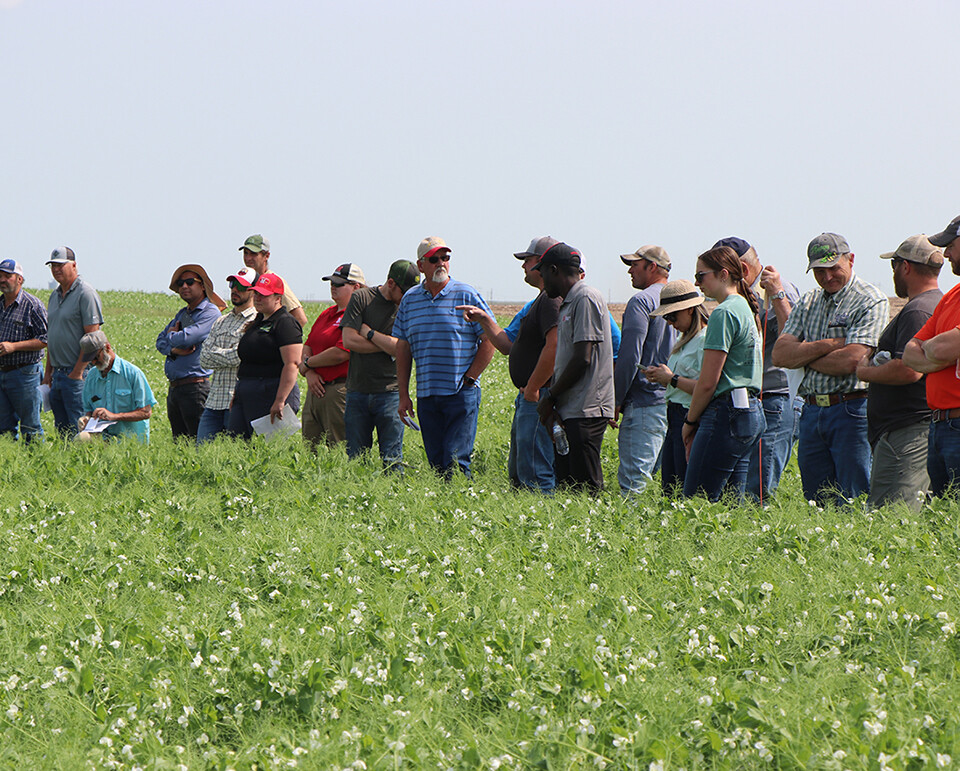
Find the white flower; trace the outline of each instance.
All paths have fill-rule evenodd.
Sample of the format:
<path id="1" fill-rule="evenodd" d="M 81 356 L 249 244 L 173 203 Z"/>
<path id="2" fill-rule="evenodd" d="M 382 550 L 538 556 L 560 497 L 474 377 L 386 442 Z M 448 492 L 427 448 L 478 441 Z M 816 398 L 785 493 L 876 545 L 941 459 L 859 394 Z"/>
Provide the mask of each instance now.
<path id="1" fill-rule="evenodd" d="M 946 768 L 951 764 L 952 760 L 951 756 L 949 754 L 945 754 L 937 753 L 936 758 L 936 763 L 937 767 L 942 768 Z"/>

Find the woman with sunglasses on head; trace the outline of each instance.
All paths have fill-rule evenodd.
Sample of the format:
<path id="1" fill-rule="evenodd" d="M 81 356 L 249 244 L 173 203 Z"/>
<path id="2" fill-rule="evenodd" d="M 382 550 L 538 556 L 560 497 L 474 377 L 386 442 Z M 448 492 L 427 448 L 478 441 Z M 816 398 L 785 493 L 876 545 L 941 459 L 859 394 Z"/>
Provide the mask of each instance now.
<path id="1" fill-rule="evenodd" d="M 667 416 L 667 430 L 661 452 L 661 482 L 663 494 L 668 496 L 683 488 L 687 465 L 686 452 L 682 437 L 682 429 L 702 365 L 704 343 L 708 314 L 703 306 L 704 298 L 691 281 L 681 279 L 666 283 L 661 293 L 659 307 L 650 315 L 663 317 L 680 335 L 672 350 L 667 363 L 645 368 L 643 373 L 649 380 L 666 386 Z"/>
<path id="2" fill-rule="evenodd" d="M 239 365 L 234 397 L 229 416 L 229 432 L 249 439 L 254 434 L 250 422 L 270 414 L 271 422 L 280 417 L 284 404 L 289 404 L 295 414 L 300 408 L 300 397 L 297 382 L 297 372 L 302 350 L 302 327 L 283 305 L 284 283 L 276 274 L 266 273 L 259 276 L 253 286 L 254 304 L 257 314 L 245 329 L 238 345 Z"/>
<path id="3" fill-rule="evenodd" d="M 711 500 L 717 500 L 728 487 L 741 499 L 744 492 L 751 451 L 755 450 L 765 423 L 758 396 L 762 381 L 762 351 L 757 314 L 758 307 L 746 284 L 741 261 L 733 249 L 724 246 L 704 252 L 697 260 L 696 283 L 705 294 L 719 303 L 710 315 L 704 339 L 703 364 L 682 429 L 688 463 L 683 492 L 687 498 L 702 492 Z"/>

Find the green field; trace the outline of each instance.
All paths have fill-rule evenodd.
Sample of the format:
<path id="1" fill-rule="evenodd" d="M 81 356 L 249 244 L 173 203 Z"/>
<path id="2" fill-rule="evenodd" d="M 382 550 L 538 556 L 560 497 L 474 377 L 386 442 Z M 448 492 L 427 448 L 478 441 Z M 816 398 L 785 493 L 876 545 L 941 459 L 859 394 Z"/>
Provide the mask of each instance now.
<path id="1" fill-rule="evenodd" d="M 662 499 L 654 489 L 628 504 L 615 491 L 615 435 L 608 433 L 604 446 L 607 493 L 549 498 L 509 490 L 505 466 L 513 397 L 503 357 L 498 356 L 485 376 L 473 480 L 442 481 L 427 468 L 419 437 L 407 432 L 405 476 L 382 475 L 378 459 L 348 463 L 342 449 L 311 452 L 297 438 L 277 443 L 218 441 L 200 448 L 172 442 L 163 407 L 166 388 L 154 337 L 179 306 L 176 296 L 105 292 L 106 332 L 120 354 L 144 369 L 160 402 L 152 420 L 151 443 L 77 444 L 55 440 L 27 448 L 0 439 L 0 768 L 44 768 L 517 768 L 782 768 L 891 769 L 954 767 L 960 756 L 958 508 L 953 500 L 936 501 L 916 515 L 896 506 L 869 513 L 860 506 L 821 510 L 803 500 L 793 462 L 778 499 L 766 508 Z"/>

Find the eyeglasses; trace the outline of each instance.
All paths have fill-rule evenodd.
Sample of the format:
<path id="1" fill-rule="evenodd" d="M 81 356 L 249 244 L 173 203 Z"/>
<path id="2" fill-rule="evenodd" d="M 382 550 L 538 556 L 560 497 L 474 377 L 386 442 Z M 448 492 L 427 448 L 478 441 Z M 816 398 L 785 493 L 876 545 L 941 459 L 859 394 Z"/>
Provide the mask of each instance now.
<path id="1" fill-rule="evenodd" d="M 174 284 L 179 288 L 185 285 L 188 286 L 192 286 L 196 283 L 200 283 L 200 279 L 189 277 L 190 278 L 178 279 Z"/>
<path id="2" fill-rule="evenodd" d="M 701 271 L 694 274 L 695 281 L 699 283 L 702 281 L 703 277 L 709 274 L 714 274 L 717 272 L 714 270 L 709 270 L 707 271 Z"/>
<path id="3" fill-rule="evenodd" d="M 677 320 L 678 316 L 678 311 L 668 313 L 663 316 L 664 320 L 669 323 L 673 323 Z"/>
<path id="4" fill-rule="evenodd" d="M 901 258 L 893 258 L 891 262 L 892 269 L 895 270 L 898 266 L 904 262 L 906 261 Z"/>
<path id="5" fill-rule="evenodd" d="M 435 264 L 441 261 L 445 262 L 449 262 L 450 258 L 449 253 L 444 253 L 442 254 L 436 254 L 430 257 L 428 260 L 431 264 Z"/>

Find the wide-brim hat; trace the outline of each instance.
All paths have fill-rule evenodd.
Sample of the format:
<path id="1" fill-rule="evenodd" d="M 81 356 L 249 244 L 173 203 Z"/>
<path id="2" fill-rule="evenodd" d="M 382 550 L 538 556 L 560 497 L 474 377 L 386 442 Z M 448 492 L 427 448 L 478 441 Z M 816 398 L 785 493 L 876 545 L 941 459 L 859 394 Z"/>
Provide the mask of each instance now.
<path id="1" fill-rule="evenodd" d="M 684 279 L 676 279 L 665 284 L 660 294 L 660 305 L 649 315 L 654 316 L 662 316 L 677 311 L 701 305 L 704 301 L 704 297 L 691 281 Z"/>
<path id="2" fill-rule="evenodd" d="M 178 288 L 175 283 L 181 276 L 185 272 L 189 271 L 195 273 L 199 276 L 204 287 L 207 299 L 215 305 L 222 311 L 226 308 L 226 304 L 222 298 L 214 291 L 213 284 L 207 273 L 202 266 L 195 264 L 186 264 L 178 267 L 175 271 L 171 280 L 169 288 L 173 292 L 178 293 Z"/>

